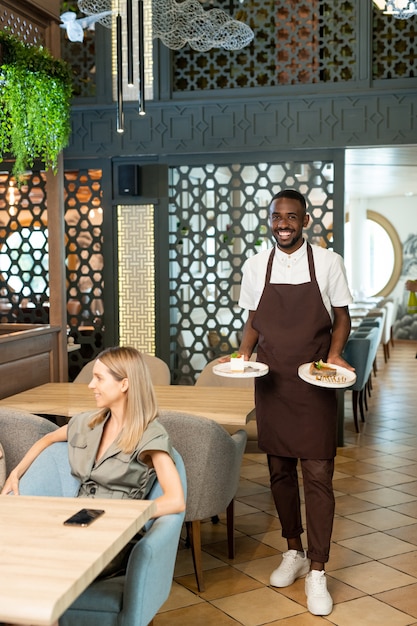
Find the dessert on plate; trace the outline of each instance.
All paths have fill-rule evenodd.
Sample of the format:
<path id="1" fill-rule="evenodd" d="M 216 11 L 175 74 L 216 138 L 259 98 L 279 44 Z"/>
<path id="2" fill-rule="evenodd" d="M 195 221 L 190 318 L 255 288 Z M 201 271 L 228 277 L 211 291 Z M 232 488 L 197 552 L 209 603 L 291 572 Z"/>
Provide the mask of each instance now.
<path id="1" fill-rule="evenodd" d="M 337 370 L 334 366 L 322 361 L 322 358 L 318 361 L 314 361 L 310 364 L 309 373 L 314 376 L 318 376 L 333 377 L 337 375 Z"/>
<path id="2" fill-rule="evenodd" d="M 231 355 L 230 362 L 230 368 L 232 372 L 243 372 L 245 363 L 244 356 L 236 352 Z"/>

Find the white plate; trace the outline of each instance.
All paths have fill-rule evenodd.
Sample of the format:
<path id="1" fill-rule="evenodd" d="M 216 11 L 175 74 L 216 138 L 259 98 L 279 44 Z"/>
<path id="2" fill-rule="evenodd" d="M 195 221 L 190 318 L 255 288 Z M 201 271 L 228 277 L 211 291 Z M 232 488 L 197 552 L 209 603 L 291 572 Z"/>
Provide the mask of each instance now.
<path id="1" fill-rule="evenodd" d="M 322 377 L 325 379 L 319 379 L 314 375 L 309 374 L 309 370 L 311 363 L 306 363 L 299 366 L 298 371 L 299 377 L 306 382 L 320 387 L 331 388 L 344 388 L 352 386 L 356 380 L 356 374 L 350 370 L 346 369 L 347 368 L 336 366 L 337 373 L 334 381 L 331 377 Z"/>
<path id="2" fill-rule="evenodd" d="M 247 361 L 244 366 L 245 368 L 243 372 L 239 372 L 231 371 L 231 366 L 230 362 L 220 363 L 213 366 L 213 373 L 220 376 L 224 377 L 239 378 L 250 378 L 263 376 L 268 373 L 269 369 L 268 365 L 259 362 L 251 361 Z"/>

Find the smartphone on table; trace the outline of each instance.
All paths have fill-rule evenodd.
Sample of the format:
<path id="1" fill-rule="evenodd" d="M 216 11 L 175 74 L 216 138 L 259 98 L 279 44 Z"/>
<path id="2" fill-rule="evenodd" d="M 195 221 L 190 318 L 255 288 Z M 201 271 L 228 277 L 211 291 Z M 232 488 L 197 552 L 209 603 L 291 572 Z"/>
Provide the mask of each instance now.
<path id="1" fill-rule="evenodd" d="M 82 526 L 82 527 L 90 525 L 91 523 L 105 512 L 104 510 L 94 509 L 90 509 L 84 508 L 79 511 L 64 521 L 64 525 L 77 526 Z"/>

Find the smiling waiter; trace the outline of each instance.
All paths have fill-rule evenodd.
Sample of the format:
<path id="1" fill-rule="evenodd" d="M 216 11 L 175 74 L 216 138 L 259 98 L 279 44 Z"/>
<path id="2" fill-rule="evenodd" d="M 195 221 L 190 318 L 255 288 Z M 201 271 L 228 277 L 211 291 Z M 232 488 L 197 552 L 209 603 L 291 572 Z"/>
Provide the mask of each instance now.
<path id="1" fill-rule="evenodd" d="M 269 212 L 271 231 L 277 245 L 250 258 L 244 264 L 239 305 L 249 311 L 239 352 L 249 359 L 256 346 L 258 361 L 268 364 L 269 372 L 265 377 L 255 379 L 255 393 L 259 448 L 267 453 L 272 492 L 282 528 L 282 536 L 287 539 L 288 547 L 279 566 L 271 575 L 270 585 L 284 588 L 307 573 L 305 585 L 308 610 L 315 615 L 329 615 L 334 604 L 327 588 L 324 565 L 328 561 L 335 505 L 332 481 L 336 451 L 337 407 L 336 390 L 313 386 L 298 377 L 298 368 L 301 364 L 322 359 L 337 366 L 353 369 L 341 356 L 350 331 L 348 304 L 352 302 L 342 258 L 333 251 L 309 244 L 303 237 L 303 230 L 309 223 L 305 199 L 297 190 L 287 189 L 276 194 L 272 199 Z M 304 551 L 301 539 L 303 531 L 297 470 L 298 458 L 301 464 L 304 488 L 308 550 Z"/>

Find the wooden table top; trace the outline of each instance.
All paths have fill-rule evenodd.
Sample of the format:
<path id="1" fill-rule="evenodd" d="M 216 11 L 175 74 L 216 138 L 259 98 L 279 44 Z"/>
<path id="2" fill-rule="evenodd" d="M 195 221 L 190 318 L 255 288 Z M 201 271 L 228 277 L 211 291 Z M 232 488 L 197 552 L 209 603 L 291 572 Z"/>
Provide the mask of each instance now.
<path id="1" fill-rule="evenodd" d="M 127 500 L 64 498 L 15 496 L 1 496 L 0 504 L 0 621 L 16 624 L 30 624 L 36 626 L 47 626 L 52 625 L 104 568 L 141 528 L 152 515 L 155 509 L 154 501 L 138 500 Z M 64 526 L 63 521 L 85 506 L 106 510 L 104 514 L 87 527 Z"/>
<path id="2" fill-rule="evenodd" d="M 239 388 L 167 385 L 155 387 L 159 409 L 181 411 L 206 417 L 214 420 L 223 425 L 238 426 L 244 425 L 254 417 L 254 389 Z M 69 417 L 81 412 L 96 409 L 96 403 L 92 392 L 86 384 L 70 383 L 48 383 L 0 400 L 0 406 L 8 406 L 37 414 L 54 415 Z"/>

